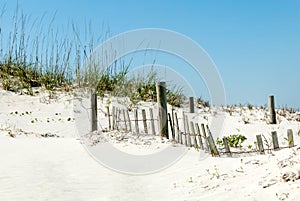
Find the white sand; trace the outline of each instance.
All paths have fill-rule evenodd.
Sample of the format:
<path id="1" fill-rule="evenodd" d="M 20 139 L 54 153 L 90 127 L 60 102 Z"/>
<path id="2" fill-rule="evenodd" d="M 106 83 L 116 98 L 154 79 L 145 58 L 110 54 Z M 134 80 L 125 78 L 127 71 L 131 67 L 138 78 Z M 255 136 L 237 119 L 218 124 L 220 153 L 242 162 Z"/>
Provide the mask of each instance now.
<path id="1" fill-rule="evenodd" d="M 202 160 L 199 152 L 192 147 L 181 160 L 169 168 L 154 174 L 139 176 L 133 176 L 117 173 L 102 166 L 90 156 L 82 145 L 82 140 L 77 136 L 76 118 L 83 113 L 73 113 L 73 96 L 66 94 L 61 94 L 57 100 L 47 100 L 47 94 L 43 93 L 35 97 L 20 95 L 0 90 L 0 200 L 113 200 L 245 200 L 300 200 L 300 182 L 299 178 L 300 164 L 300 151 L 296 148 L 272 151 L 272 154 L 261 155 L 255 154 L 241 155 L 230 158 L 223 157 L 219 158 L 211 157 Z M 265 121 L 265 111 L 258 109 L 248 110 L 250 109 L 235 107 L 231 117 L 227 112 L 222 135 L 242 133 L 247 136 L 244 147 L 250 144 L 254 146 L 255 134 L 263 134 L 270 139 L 270 131 L 277 130 L 281 146 L 287 145 L 284 139 L 288 127 L 294 130 L 295 145 L 299 145 L 300 137 L 296 134 L 300 128 L 300 123 L 295 121 L 299 114 L 289 114 L 285 112 L 286 117 L 279 116 L 280 124 L 276 125 L 268 125 Z M 121 133 L 116 133 L 106 139 L 116 147 L 126 152 L 134 154 L 148 154 L 153 153 L 168 146 L 171 142 L 162 142 L 159 138 L 145 137 L 137 140 L 132 136 L 128 136 L 129 140 L 119 140 L 115 138 Z M 200 116 L 190 115 L 189 117 L 198 121 L 207 122 L 203 116 L 211 117 L 210 113 L 199 110 Z M 102 127 L 107 127 L 106 117 L 100 111 L 99 116 Z M 40 136 L 45 134 L 59 136 L 45 138 Z M 281 177 L 293 180 L 284 182 Z M 249 124 L 243 123 L 246 117 Z M 105 104 L 98 107 L 105 108 Z"/>

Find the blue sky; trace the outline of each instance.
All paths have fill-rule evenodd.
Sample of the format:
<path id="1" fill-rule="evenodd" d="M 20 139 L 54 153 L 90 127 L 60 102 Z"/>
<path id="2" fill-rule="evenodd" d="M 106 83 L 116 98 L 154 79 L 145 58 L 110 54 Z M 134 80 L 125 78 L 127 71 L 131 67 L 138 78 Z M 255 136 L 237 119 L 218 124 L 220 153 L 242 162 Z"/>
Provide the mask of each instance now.
<path id="1" fill-rule="evenodd" d="M 147 28 L 158 28 L 169 29 L 183 34 L 192 39 L 205 49 L 215 63 L 223 80 L 228 104 L 251 103 L 257 105 L 266 105 L 268 95 L 275 94 L 277 106 L 287 106 L 300 108 L 300 92 L 299 88 L 300 76 L 300 1 L 284 0 L 247 0 L 243 1 L 235 0 L 200 0 L 188 1 L 154 0 L 150 1 L 132 0 L 113 0 L 105 1 L 99 0 L 71 1 L 53 0 L 49 1 L 27 0 L 19 0 L 19 6 L 25 13 L 37 18 L 46 13 L 50 15 L 56 12 L 56 25 L 65 24 L 69 21 L 73 21 L 80 25 L 88 21 L 92 22 L 94 29 L 94 34 L 100 36 L 103 32 L 103 27 L 109 30 L 110 34 L 114 35 L 134 29 Z M 11 26 L 5 21 L 13 14 L 17 1 L 0 0 L 1 7 L 6 4 L 6 11 L 1 23 L 6 26 Z M 207 92 L 203 92 L 204 98 L 209 99 Z M 196 85 L 199 83 L 191 83 Z"/>

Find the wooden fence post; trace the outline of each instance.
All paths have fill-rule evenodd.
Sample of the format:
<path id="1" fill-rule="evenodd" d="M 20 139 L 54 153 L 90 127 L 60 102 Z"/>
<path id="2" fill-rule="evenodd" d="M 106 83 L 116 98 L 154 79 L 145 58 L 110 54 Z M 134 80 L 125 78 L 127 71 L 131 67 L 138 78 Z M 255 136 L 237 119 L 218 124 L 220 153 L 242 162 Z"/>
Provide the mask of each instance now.
<path id="1" fill-rule="evenodd" d="M 139 131 L 138 118 L 138 111 L 136 108 L 134 111 L 134 115 L 135 121 L 134 119 L 135 123 L 135 127 L 136 133 L 139 137 Z"/>
<path id="2" fill-rule="evenodd" d="M 272 124 L 276 124 L 276 116 L 275 109 L 274 96 L 269 96 L 269 106 L 270 118 L 270 122 L 268 123 Z"/>
<path id="3" fill-rule="evenodd" d="M 292 147 L 294 147 L 293 131 L 292 129 L 288 129 L 287 132 L 287 136 L 290 149 Z"/>
<path id="4" fill-rule="evenodd" d="M 155 135 L 155 127 L 154 120 L 153 109 L 151 108 L 149 108 L 151 122 L 151 126 L 152 134 Z"/>
<path id="5" fill-rule="evenodd" d="M 263 144 L 262 137 L 261 135 L 256 135 L 257 143 L 259 150 L 261 154 L 264 154 L 264 148 Z"/>
<path id="6" fill-rule="evenodd" d="M 97 125 L 98 122 L 97 117 L 97 94 L 92 94 L 91 97 L 91 131 L 95 131 L 98 130 Z"/>
<path id="7" fill-rule="evenodd" d="M 271 132 L 272 136 L 272 138 L 273 146 L 274 150 L 279 149 L 279 146 L 277 133 L 278 132 L 275 131 Z"/>
<path id="8" fill-rule="evenodd" d="M 199 144 L 201 149 L 204 150 L 204 148 L 201 135 L 199 125 L 197 122 L 196 124 L 195 124 L 198 137 Z"/>
<path id="9" fill-rule="evenodd" d="M 166 87 L 166 82 L 157 82 L 156 85 L 157 96 L 158 108 L 158 117 L 159 133 L 161 137 L 165 137 L 168 139 L 169 139 L 168 132 L 168 121 L 167 114 L 168 114 L 167 110 L 167 106 Z"/>
<path id="10" fill-rule="evenodd" d="M 146 113 L 145 109 L 142 109 L 142 117 L 143 121 L 144 131 L 147 135 L 148 134 L 147 121 L 146 117 Z"/>
<path id="11" fill-rule="evenodd" d="M 189 97 L 189 103 L 190 113 L 194 113 L 194 97 Z"/>

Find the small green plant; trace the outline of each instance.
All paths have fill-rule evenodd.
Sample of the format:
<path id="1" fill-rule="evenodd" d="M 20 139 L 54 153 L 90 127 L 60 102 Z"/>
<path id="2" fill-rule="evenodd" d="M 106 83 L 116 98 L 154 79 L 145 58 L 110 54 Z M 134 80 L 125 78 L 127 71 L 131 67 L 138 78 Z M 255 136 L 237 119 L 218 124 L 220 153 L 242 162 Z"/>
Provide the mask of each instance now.
<path id="1" fill-rule="evenodd" d="M 224 146 L 223 140 L 222 139 L 218 137 L 216 141 L 216 144 L 220 147 Z"/>
<path id="2" fill-rule="evenodd" d="M 242 147 L 242 143 L 246 140 L 248 139 L 243 135 L 241 134 L 233 134 L 235 135 L 225 136 L 225 137 L 227 140 L 229 146 L 232 147 L 237 148 L 237 147 L 241 148 Z M 219 146 L 224 146 L 223 141 L 222 139 L 218 138 L 217 137 L 216 144 Z"/>

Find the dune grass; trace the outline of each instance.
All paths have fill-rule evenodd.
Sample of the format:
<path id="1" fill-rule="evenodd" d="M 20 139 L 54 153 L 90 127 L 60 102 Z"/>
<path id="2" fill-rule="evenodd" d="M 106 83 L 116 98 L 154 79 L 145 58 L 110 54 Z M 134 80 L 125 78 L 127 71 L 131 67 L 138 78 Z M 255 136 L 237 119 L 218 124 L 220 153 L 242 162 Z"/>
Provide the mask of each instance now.
<path id="1" fill-rule="evenodd" d="M 94 38 L 91 26 L 83 28 L 84 32 L 85 43 L 81 41 L 82 30 L 74 24 L 68 25 L 66 29 L 69 34 L 63 34 L 54 24 L 55 16 L 48 22 L 43 19 L 31 21 L 27 15 L 20 13 L 17 7 L 16 11 L 12 19 L 12 30 L 5 33 L 0 32 L 1 41 L 0 52 L 0 84 L 3 89 L 16 92 L 24 92 L 34 96 L 34 87 L 40 87 L 52 91 L 59 89 L 69 90 L 73 87 L 88 87 L 92 92 L 96 92 L 101 97 L 108 93 L 114 96 L 127 96 L 134 104 L 140 101 L 156 101 L 156 90 L 155 85 L 158 80 L 157 74 L 153 72 L 144 77 L 138 75 L 129 77 L 128 75 L 130 63 L 125 65 L 124 62 L 116 62 L 104 70 L 99 66 L 84 66 L 83 64 L 93 50 L 95 45 Z M 180 87 L 175 87 L 167 90 L 168 101 L 171 105 L 180 106 L 184 97 Z M 7 45 L 2 42 L 7 39 Z M 47 23 L 48 27 L 43 26 Z"/>

